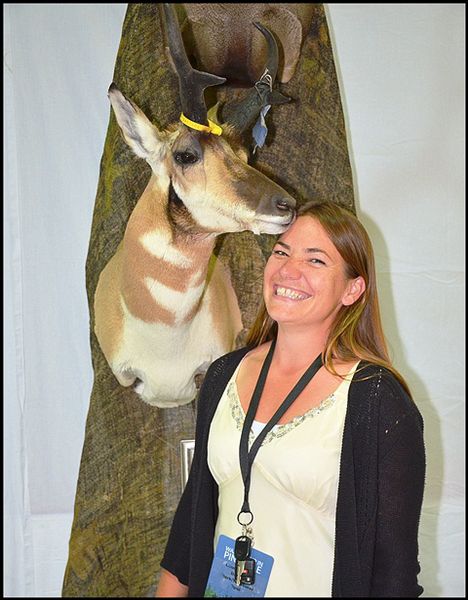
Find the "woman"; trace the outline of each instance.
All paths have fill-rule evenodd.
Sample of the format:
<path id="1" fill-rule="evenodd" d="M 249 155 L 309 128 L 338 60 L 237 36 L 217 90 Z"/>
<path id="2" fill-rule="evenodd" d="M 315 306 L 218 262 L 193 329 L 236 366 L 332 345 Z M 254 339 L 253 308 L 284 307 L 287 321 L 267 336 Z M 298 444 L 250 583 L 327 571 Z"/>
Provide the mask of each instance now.
<path id="1" fill-rule="evenodd" d="M 254 549 L 239 558 L 268 555 L 271 566 L 265 596 L 306 597 L 418 597 L 423 590 L 416 580 L 419 571 L 417 534 L 423 494 L 425 466 L 422 420 L 403 378 L 390 364 L 380 320 L 372 245 L 365 230 L 353 214 L 333 203 L 314 203 L 301 207 L 296 221 L 276 243 L 264 271 L 264 304 L 249 337 L 248 346 L 215 360 L 208 371 L 199 396 L 195 452 L 189 479 L 177 510 L 163 561 L 158 596 L 203 596 L 218 541 L 246 536 L 236 544 L 251 544 Z M 248 563 L 238 560 L 234 574 L 236 581 L 229 595 L 246 594 L 242 576 Z M 249 588 L 251 596 L 258 595 L 254 585 Z M 283 402 L 295 387 L 288 405 Z"/>

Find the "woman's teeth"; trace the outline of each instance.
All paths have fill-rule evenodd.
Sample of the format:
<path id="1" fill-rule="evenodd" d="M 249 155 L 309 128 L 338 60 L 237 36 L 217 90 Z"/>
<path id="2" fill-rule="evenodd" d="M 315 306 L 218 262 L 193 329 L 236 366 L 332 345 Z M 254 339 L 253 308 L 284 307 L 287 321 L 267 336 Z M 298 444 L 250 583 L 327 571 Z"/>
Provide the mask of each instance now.
<path id="1" fill-rule="evenodd" d="M 281 287 L 277 286 L 275 290 L 275 295 L 289 298 L 295 300 L 303 300 L 309 298 L 310 296 L 306 294 L 302 294 L 294 290 L 288 289 L 290 288 Z"/>

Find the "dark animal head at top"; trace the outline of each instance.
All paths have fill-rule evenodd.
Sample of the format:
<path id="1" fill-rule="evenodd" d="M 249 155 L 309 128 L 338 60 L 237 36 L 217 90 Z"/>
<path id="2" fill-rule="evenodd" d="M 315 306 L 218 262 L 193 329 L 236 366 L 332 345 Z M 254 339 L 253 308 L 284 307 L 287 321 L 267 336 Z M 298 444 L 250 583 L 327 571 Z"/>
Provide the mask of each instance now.
<path id="1" fill-rule="evenodd" d="M 182 106 L 181 123 L 174 124 L 164 131 L 158 130 L 137 106 L 123 95 L 113 83 L 109 89 L 109 97 L 125 140 L 136 154 L 147 161 L 153 172 L 156 187 L 160 190 L 159 201 L 167 203 L 168 211 L 185 212 L 191 217 L 180 220 L 181 227 L 186 227 L 188 233 L 204 232 L 216 234 L 247 230 L 257 233 L 282 233 L 295 218 L 295 200 L 277 184 L 247 164 L 247 153 L 241 142 L 241 135 L 270 105 L 282 103 L 289 100 L 272 88 L 278 65 L 278 51 L 275 40 L 270 31 L 258 23 L 254 23 L 265 37 L 268 47 L 268 58 L 262 76 L 241 102 L 222 110 L 227 119 L 221 125 L 214 121 L 215 115 L 207 111 L 203 93 L 207 87 L 224 83 L 224 78 L 194 69 L 187 58 L 174 9 L 170 4 L 163 4 L 170 55 L 179 80 L 180 101 Z"/>

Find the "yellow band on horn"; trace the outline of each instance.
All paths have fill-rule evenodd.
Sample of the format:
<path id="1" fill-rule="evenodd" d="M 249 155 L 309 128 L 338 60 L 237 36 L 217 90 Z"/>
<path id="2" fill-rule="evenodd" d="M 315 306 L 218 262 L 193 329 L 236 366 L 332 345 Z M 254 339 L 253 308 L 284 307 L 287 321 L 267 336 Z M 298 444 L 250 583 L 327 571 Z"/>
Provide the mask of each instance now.
<path id="1" fill-rule="evenodd" d="M 220 136 L 223 130 L 220 126 L 209 119 L 208 120 L 209 126 L 202 125 L 189 119 L 181 112 L 180 118 L 181 122 L 182 122 L 189 127 L 196 130 L 200 131 L 204 131 L 216 135 Z"/>

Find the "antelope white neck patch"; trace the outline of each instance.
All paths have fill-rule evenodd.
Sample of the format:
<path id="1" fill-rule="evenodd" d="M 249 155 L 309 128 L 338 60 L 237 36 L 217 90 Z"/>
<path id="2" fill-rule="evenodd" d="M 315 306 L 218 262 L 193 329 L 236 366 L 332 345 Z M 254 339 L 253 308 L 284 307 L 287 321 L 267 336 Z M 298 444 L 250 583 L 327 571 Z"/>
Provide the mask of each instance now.
<path id="1" fill-rule="evenodd" d="M 170 245 L 170 239 L 169 235 L 159 232 L 154 231 L 144 234 L 140 239 L 141 243 L 148 252 L 154 256 L 170 263 L 173 265 L 184 268 L 188 268 L 192 266 L 192 260 L 179 250 L 176 248 Z"/>
<path id="2" fill-rule="evenodd" d="M 145 277 L 145 284 L 154 300 L 163 308 L 172 312 L 175 316 L 177 321 L 182 321 L 194 307 L 199 300 L 205 285 L 205 281 L 198 285 L 194 286 L 189 286 L 186 291 L 178 291 L 173 289 L 150 277 Z M 198 271 L 191 279 L 192 282 L 200 278 L 200 274 Z"/>

